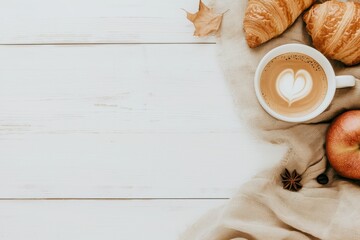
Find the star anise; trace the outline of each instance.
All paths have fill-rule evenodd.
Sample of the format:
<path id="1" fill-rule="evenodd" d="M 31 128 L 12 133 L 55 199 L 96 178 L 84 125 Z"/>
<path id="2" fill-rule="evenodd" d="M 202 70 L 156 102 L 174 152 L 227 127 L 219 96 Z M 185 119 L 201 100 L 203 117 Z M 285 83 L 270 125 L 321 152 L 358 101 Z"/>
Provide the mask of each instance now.
<path id="1" fill-rule="evenodd" d="M 302 179 L 301 175 L 296 172 L 298 171 L 294 170 L 290 175 L 290 172 L 285 167 L 285 171 L 280 175 L 282 180 L 283 186 L 283 188 L 288 190 L 291 191 L 297 192 L 298 191 L 302 188 L 302 184 L 300 183 Z"/>

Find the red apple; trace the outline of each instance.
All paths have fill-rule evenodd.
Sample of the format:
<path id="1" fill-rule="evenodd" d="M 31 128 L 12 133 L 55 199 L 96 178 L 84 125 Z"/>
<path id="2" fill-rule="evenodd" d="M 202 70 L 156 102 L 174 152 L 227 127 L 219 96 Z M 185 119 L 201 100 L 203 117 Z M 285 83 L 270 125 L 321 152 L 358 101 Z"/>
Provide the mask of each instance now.
<path id="1" fill-rule="evenodd" d="M 339 116 L 333 121 L 328 130 L 326 138 L 326 151 L 328 159 L 331 165 L 338 174 L 345 177 L 353 179 L 360 179 L 360 110 L 352 110 L 344 113 Z"/>

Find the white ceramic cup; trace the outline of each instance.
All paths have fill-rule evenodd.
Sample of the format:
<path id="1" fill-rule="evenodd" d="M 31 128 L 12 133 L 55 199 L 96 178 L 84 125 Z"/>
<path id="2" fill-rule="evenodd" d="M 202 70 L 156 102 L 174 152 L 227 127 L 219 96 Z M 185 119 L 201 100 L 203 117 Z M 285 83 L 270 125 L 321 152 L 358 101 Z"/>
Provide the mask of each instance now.
<path id="1" fill-rule="evenodd" d="M 272 116 L 280 120 L 291 122 L 302 122 L 307 121 L 314 118 L 322 113 L 330 104 L 333 99 L 335 94 L 336 88 L 342 88 L 355 86 L 355 80 L 354 76 L 348 75 L 336 76 L 332 66 L 326 57 L 321 53 L 315 49 L 306 45 L 300 44 L 286 44 L 275 48 L 268 52 L 261 60 L 256 70 L 255 75 L 254 84 L 256 95 L 260 103 L 264 110 Z M 328 87 L 326 95 L 322 103 L 313 111 L 308 114 L 302 116 L 296 117 L 291 117 L 282 115 L 276 112 L 268 106 L 262 96 L 260 88 L 260 81 L 263 70 L 268 63 L 274 58 L 280 55 L 291 52 L 292 53 L 301 53 L 306 55 L 314 59 L 320 64 L 324 71 L 326 75 L 328 83 Z"/>

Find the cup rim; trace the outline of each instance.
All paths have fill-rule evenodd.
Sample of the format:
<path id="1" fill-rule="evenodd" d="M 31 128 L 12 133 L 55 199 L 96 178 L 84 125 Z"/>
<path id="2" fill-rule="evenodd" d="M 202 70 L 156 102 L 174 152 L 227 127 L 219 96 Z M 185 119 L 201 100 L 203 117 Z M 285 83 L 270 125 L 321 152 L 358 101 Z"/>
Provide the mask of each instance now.
<path id="1" fill-rule="evenodd" d="M 322 113 L 330 104 L 335 94 L 336 86 L 335 73 L 330 63 L 326 57 L 321 53 L 317 50 L 309 46 L 302 44 L 293 43 L 281 45 L 271 50 L 267 53 L 264 56 L 260 61 L 256 69 L 254 80 L 254 86 L 256 95 L 259 102 L 262 107 L 267 113 L 276 118 L 283 121 L 290 122 L 304 122 L 312 119 L 316 117 Z M 290 117 L 282 115 L 276 112 L 269 107 L 263 98 L 260 89 L 260 80 L 262 71 L 267 64 L 274 58 L 282 54 L 288 53 L 291 52 L 304 54 L 309 56 L 318 62 L 321 66 L 325 72 L 328 84 L 326 95 L 322 103 L 313 111 L 303 116 L 297 117 Z"/>

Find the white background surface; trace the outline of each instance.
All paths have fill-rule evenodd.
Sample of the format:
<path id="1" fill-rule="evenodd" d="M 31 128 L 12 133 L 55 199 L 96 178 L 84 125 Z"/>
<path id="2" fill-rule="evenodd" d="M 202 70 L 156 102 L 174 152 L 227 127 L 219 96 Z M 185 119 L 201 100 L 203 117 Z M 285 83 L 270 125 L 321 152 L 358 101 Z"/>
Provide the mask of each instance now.
<path id="1" fill-rule="evenodd" d="M 217 61 L 215 38 L 197 39 L 192 36 L 193 28 L 181 8 L 195 12 L 199 3 L 194 0 L 153 0 L 64 0 L 60 1 L 36 0 L 0 0 L 0 213 L 0 239 L 144 239 L 169 240 L 174 239 L 206 211 L 224 203 L 244 181 L 279 157 L 266 154 L 273 146 L 256 141 L 239 119 L 227 85 Z"/>

